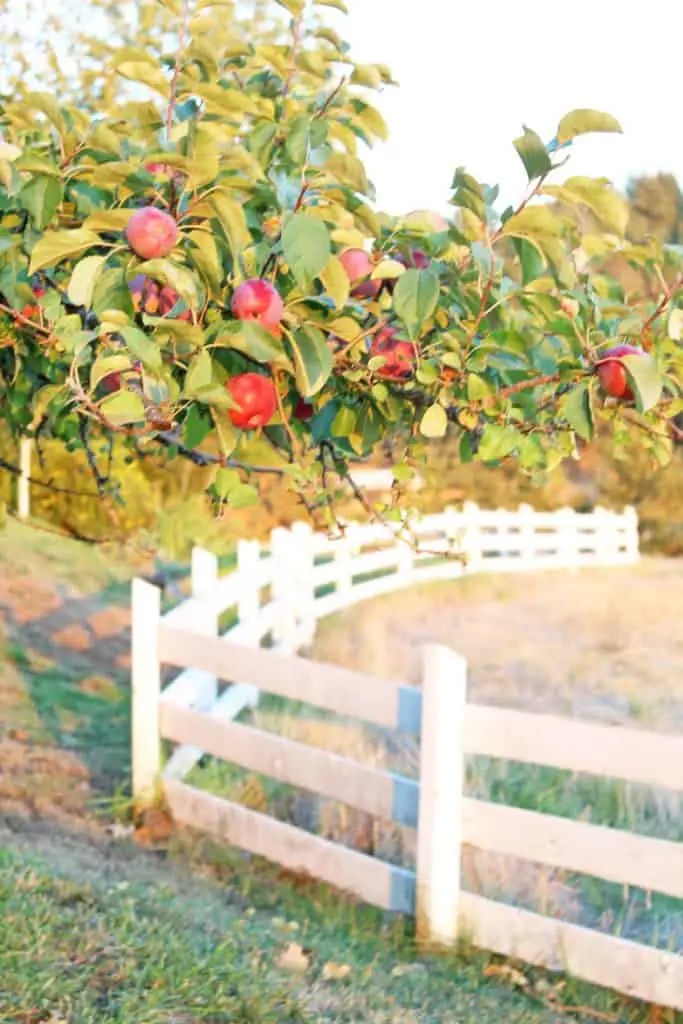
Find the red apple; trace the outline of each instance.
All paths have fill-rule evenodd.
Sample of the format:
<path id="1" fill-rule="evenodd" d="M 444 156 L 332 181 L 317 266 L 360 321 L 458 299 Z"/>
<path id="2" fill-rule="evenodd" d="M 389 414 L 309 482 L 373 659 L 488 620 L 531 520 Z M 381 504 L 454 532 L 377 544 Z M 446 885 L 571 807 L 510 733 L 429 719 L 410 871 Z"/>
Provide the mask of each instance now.
<path id="1" fill-rule="evenodd" d="M 409 255 L 400 254 L 395 257 L 397 261 L 401 263 L 407 268 L 426 269 L 429 265 L 430 261 L 427 255 L 421 249 L 411 248 Z"/>
<path id="2" fill-rule="evenodd" d="M 179 293 L 169 286 L 163 286 L 144 275 L 140 274 L 135 276 L 128 284 L 131 293 L 134 307 L 137 312 L 142 311 L 151 315 L 166 316 L 180 300 Z M 190 309 L 186 309 L 173 318 L 191 322 L 192 317 Z"/>
<path id="3" fill-rule="evenodd" d="M 228 391 L 239 407 L 227 410 L 229 417 L 234 426 L 247 430 L 265 426 L 272 418 L 275 413 L 277 406 L 275 387 L 272 380 L 258 373 L 248 372 L 236 376 L 227 381 L 226 386 Z"/>
<path id="4" fill-rule="evenodd" d="M 171 215 L 155 207 L 147 206 L 135 211 L 129 220 L 125 230 L 126 239 L 131 248 L 140 258 L 145 259 L 163 258 L 173 249 L 178 237 L 178 228 L 175 220 Z"/>
<path id="5" fill-rule="evenodd" d="M 396 328 L 385 327 L 374 336 L 370 348 L 370 357 L 383 357 L 386 362 L 376 371 L 378 376 L 391 380 L 405 380 L 410 378 L 414 372 L 416 360 L 416 349 L 412 342 L 397 337 L 398 332 Z"/>
<path id="6" fill-rule="evenodd" d="M 30 319 L 39 316 L 40 308 L 38 304 L 29 303 L 24 306 L 21 311 L 22 316 Z M 46 289 L 42 286 L 38 286 L 32 290 L 36 298 L 39 298 L 45 294 Z"/>
<path id="7" fill-rule="evenodd" d="M 629 381 L 628 375 L 622 360 L 624 356 L 647 356 L 643 349 L 626 344 L 621 344 L 608 349 L 600 358 L 596 365 L 599 382 L 602 389 L 607 396 L 632 401 L 634 397 Z"/>
<path id="8" fill-rule="evenodd" d="M 351 291 L 351 297 L 358 298 L 373 299 L 378 296 L 385 282 L 378 279 L 368 279 L 355 286 Z"/>
<path id="9" fill-rule="evenodd" d="M 294 408 L 293 414 L 295 418 L 303 422 L 310 420 L 313 416 L 315 411 L 313 405 L 300 398 L 297 402 Z"/>
<path id="10" fill-rule="evenodd" d="M 256 321 L 272 332 L 278 329 L 284 313 L 284 304 L 278 291 L 270 282 L 257 278 L 248 280 L 239 285 L 233 295 L 231 307 L 234 318 L 241 320 Z"/>
<path id="11" fill-rule="evenodd" d="M 350 248 L 345 250 L 339 255 L 339 259 L 350 280 L 351 284 L 354 284 L 369 276 L 373 268 L 372 262 L 368 254 L 364 250 L 357 248 Z"/>

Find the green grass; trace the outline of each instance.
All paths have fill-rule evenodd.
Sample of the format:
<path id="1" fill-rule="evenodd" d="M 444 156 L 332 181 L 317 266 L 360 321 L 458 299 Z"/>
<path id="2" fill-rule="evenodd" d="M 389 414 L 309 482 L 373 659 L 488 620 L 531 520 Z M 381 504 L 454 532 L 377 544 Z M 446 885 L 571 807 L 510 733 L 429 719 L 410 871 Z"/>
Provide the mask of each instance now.
<path id="1" fill-rule="evenodd" d="M 0 938 L 0 1021 L 27 1024 L 62 1019 L 71 1024 L 256 1024 L 296 1022 L 354 1024 L 553 1024 L 559 1020 L 588 1021 L 597 1018 L 627 1024 L 646 1022 L 645 1009 L 522 967 L 521 976 L 494 965 L 492 978 L 484 977 L 490 960 L 464 950 L 456 957 L 418 957 L 404 923 L 350 903 L 326 888 L 280 879 L 274 869 L 255 863 L 248 867 L 236 854 L 204 841 L 193 853 L 205 872 L 209 866 L 218 880 L 191 879 L 136 852 L 113 854 L 92 850 L 88 858 L 64 859 L 57 869 L 33 853 L 13 851 L 0 853 L 0 913 L 4 925 Z M 306 950 L 307 970 L 296 974 L 278 965 L 279 956 L 294 942 Z M 349 966 L 347 978 L 325 981 L 325 967 L 330 964 Z M 52 841 L 52 856 L 60 861 L 60 841 Z M 185 863 L 194 855 L 188 847 L 181 853 Z M 568 1011 L 560 1016 L 555 1007 L 561 1003 Z M 674 1014 L 661 1019 L 674 1024 Z"/>

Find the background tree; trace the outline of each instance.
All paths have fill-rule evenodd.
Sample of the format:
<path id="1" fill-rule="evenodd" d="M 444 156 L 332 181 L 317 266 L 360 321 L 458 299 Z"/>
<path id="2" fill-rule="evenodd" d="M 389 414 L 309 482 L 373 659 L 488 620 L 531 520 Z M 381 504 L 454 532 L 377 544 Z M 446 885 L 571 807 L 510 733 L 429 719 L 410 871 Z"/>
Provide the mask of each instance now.
<path id="1" fill-rule="evenodd" d="M 496 212 L 497 192 L 458 168 L 454 176 L 452 223 L 428 216 L 393 217 L 377 212 L 358 147 L 385 137 L 386 129 L 368 94 L 393 82 L 387 67 L 354 63 L 342 38 L 318 17 L 324 7 L 343 9 L 342 0 L 283 0 L 248 10 L 244 5 L 142 0 L 129 21 L 125 6 L 100 6 L 113 29 L 76 42 L 82 49 L 78 77 L 70 80 L 52 60 L 50 91 L 36 90 L 16 75 L 0 110 L 0 311 L 5 315 L 0 352 L 0 396 L 12 433 L 44 435 L 85 451 L 97 494 L 116 493 L 113 452 L 116 440 L 136 459 L 160 452 L 212 468 L 209 490 L 215 502 L 239 507 L 258 500 L 258 478 L 275 474 L 312 510 L 334 521 L 335 498 L 349 484 L 348 461 L 367 457 L 389 439 L 398 483 L 427 460 L 429 440 L 452 436 L 461 460 L 496 465 L 512 459 L 531 474 L 554 468 L 604 424 L 622 448 L 635 437 L 660 465 L 668 461 L 681 405 L 680 256 L 655 241 L 636 247 L 625 240 L 629 206 L 607 181 L 574 177 L 554 184 L 564 149 L 583 132 L 621 130 L 611 116 L 583 109 L 566 115 L 548 147 L 528 128 L 514 143 L 529 176 L 529 191 L 516 208 Z M 622 286 L 602 272 L 605 255 L 614 251 L 647 276 L 653 287 L 639 304 L 627 303 Z"/>

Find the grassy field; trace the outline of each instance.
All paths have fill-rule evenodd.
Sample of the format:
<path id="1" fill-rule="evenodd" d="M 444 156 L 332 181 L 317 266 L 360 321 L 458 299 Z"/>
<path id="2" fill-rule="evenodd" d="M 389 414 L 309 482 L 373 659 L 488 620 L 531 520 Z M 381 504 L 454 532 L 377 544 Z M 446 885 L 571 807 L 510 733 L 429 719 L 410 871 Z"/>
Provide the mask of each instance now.
<path id="1" fill-rule="evenodd" d="M 127 793 L 129 749 L 127 586 L 131 573 L 150 568 L 122 552 L 101 552 L 11 524 L 0 536 L 0 928 L 0 1022 L 28 1024 L 196 1024 L 200 1022 L 353 1022 L 357 1024 L 557 1024 L 560 1020 L 671 1024 L 675 1015 L 619 1001 L 610 994 L 464 950 L 446 959 L 419 956 L 411 944 L 409 924 L 355 905 L 329 889 L 295 878 L 197 836 L 172 830 L 162 815 L 129 835 Z M 600 718 L 614 714 L 664 728 L 675 728 L 683 705 L 676 609 L 683 594 L 674 566 L 653 561 L 628 572 L 628 601 L 623 573 L 516 580 L 474 580 L 375 602 L 323 625 L 315 654 L 322 658 L 412 680 L 418 676 L 418 644 L 425 638 L 444 639 L 470 657 L 474 698 L 544 706 Z M 516 775 L 510 766 L 475 764 L 469 774 L 472 791 L 573 816 L 580 815 L 679 837 L 681 812 L 655 794 L 584 791 L 574 780 L 542 773 Z M 311 818 L 311 801 L 210 764 L 197 772 L 204 786 L 239 793 L 251 805 L 274 804 L 283 818 L 309 814 L 308 826 L 393 859 L 411 860 L 410 837 L 388 837 L 383 826 L 330 805 Z M 262 725 L 368 760 L 414 770 L 415 751 L 352 725 L 306 714 L 304 709 L 266 701 L 257 714 Z M 597 915 L 605 891 L 589 896 L 574 879 L 538 873 L 467 859 L 469 886 L 497 887 L 522 904 L 545 899 L 550 912 Z M 673 906 L 644 907 L 640 894 L 609 893 L 601 924 L 611 930 L 660 929 L 651 940 L 675 947 L 680 939 Z M 561 646 L 563 591 L 577 630 L 571 643 Z M 557 670 L 560 660 L 575 674 L 580 656 L 591 669 L 580 686 Z M 601 626 L 593 631 L 580 616 L 582 606 Z M 622 639 L 617 653 L 610 618 Z M 546 615 L 543 631 L 534 622 Z"/>

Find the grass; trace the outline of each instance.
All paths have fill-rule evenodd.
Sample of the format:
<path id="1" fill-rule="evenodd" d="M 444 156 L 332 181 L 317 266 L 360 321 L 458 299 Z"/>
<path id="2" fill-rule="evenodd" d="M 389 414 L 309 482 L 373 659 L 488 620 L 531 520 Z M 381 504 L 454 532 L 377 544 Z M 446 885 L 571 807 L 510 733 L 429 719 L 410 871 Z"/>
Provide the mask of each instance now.
<path id="1" fill-rule="evenodd" d="M 62 1020 L 72 1024 L 242 1024 L 304 1022 L 362 1024 L 554 1024 L 561 1019 L 575 1021 L 601 1020 L 632 1024 L 649 1020 L 643 1008 L 540 972 L 499 963 L 464 949 L 456 956 L 417 956 L 404 923 L 352 904 L 325 887 L 304 884 L 257 863 L 247 864 L 233 852 L 185 835 L 173 861 L 163 867 L 124 845 L 84 849 L 71 838 L 33 834 L 30 852 L 0 831 L 0 910 L 5 926 L 0 937 L 0 1021 L 26 1024 Z M 178 868 L 181 859 L 213 877 L 192 878 Z M 664 1016 L 660 1024 L 674 1022 L 674 1015 Z M 49 842 L 50 863 L 42 859 Z"/>

